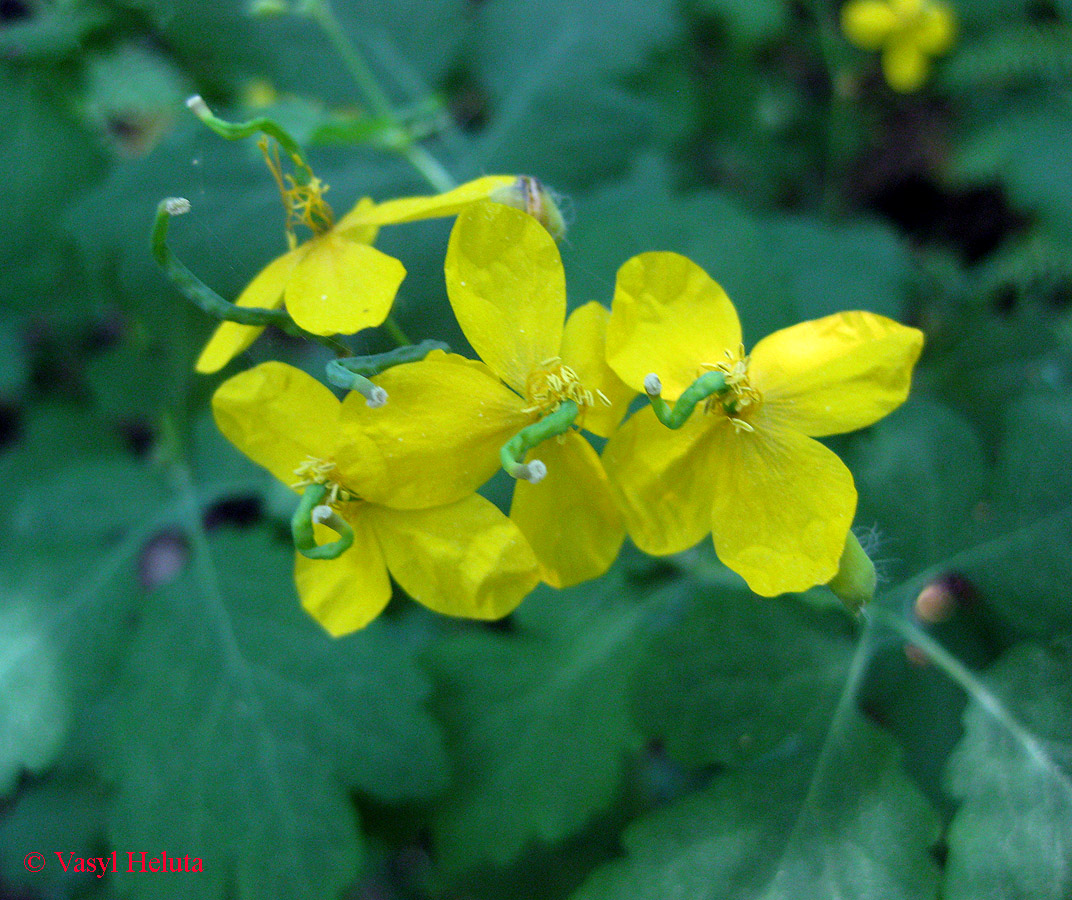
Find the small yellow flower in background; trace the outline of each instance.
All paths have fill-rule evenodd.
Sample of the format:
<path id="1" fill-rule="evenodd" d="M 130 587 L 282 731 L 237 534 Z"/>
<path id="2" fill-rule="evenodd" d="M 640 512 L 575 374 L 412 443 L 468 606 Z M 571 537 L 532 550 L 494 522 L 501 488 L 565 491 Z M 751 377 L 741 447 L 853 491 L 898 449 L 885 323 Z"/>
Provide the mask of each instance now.
<path id="1" fill-rule="evenodd" d="M 497 619 L 511 612 L 538 581 L 534 554 L 517 527 L 490 502 L 472 493 L 442 507 L 399 510 L 361 499 L 366 490 L 390 500 L 393 486 L 383 483 L 384 471 L 376 465 L 377 451 L 352 424 L 354 407 L 364 407 L 363 397 L 354 393 L 341 403 L 330 390 L 302 371 L 279 362 L 268 362 L 232 377 L 221 385 L 213 397 L 214 416 L 222 433 L 241 451 L 297 491 L 313 483 L 325 485 L 332 508 L 354 529 L 354 544 L 334 560 L 313 560 L 296 554 L 295 580 L 303 606 L 332 635 L 342 635 L 364 626 L 380 613 L 391 597 L 390 573 L 409 595 L 437 613 L 478 619 Z M 327 527 L 316 525 L 318 542 L 333 540 Z"/>
<path id="2" fill-rule="evenodd" d="M 547 230 L 531 216 L 507 206 L 487 201 L 473 204 L 460 215 L 452 231 L 445 266 L 449 299 L 464 333 L 484 363 L 436 351 L 422 361 L 393 368 L 374 379 L 392 398 L 381 410 L 354 405 L 357 426 L 378 447 L 387 485 L 398 485 L 397 503 L 447 502 L 478 488 L 500 467 L 500 447 L 520 431 L 573 399 L 581 410 L 576 424 L 600 436 L 610 435 L 634 395 L 606 366 L 604 348 L 608 311 L 594 301 L 575 310 L 566 321 L 566 283 L 558 248 Z M 625 531 L 597 452 L 575 429 L 541 444 L 529 454 L 546 464 L 546 476 L 538 483 L 517 481 L 510 514 L 535 550 L 543 581 L 560 588 L 602 575 L 617 556 Z"/>
<path id="3" fill-rule="evenodd" d="M 514 176 L 486 176 L 439 195 L 407 198 L 376 204 L 369 198 L 363 198 L 337 223 L 323 196 L 328 187 L 313 176 L 308 185 L 298 186 L 292 177 L 282 175 L 277 158 L 269 157 L 269 166 L 277 180 L 287 216 L 286 231 L 290 249 L 259 272 L 236 300 L 238 306 L 278 309 L 284 302 L 293 320 L 306 331 L 319 335 L 349 334 L 384 323 L 406 272 L 401 262 L 371 247 L 381 225 L 454 215 L 469 204 L 515 182 Z M 264 328 L 225 322 L 218 327 L 198 358 L 196 370 L 205 374 L 217 371 L 250 346 Z M 299 243 L 294 226 L 301 225 L 313 233 L 309 239 Z"/>
<path id="4" fill-rule="evenodd" d="M 952 45 L 956 35 L 956 20 L 951 7 L 940 0 L 848 0 L 841 12 L 842 30 L 850 41 L 865 50 L 882 50 L 882 66 L 887 82 L 895 91 L 908 92 L 918 89 L 926 80 L 930 67 L 930 58 L 946 53 Z"/>
<path id="5" fill-rule="evenodd" d="M 855 430 L 875 422 L 904 402 L 923 342 L 922 332 L 868 312 L 845 312 L 793 326 L 764 337 L 747 356 L 736 311 L 723 290 L 698 265 L 674 253 L 646 253 L 627 261 L 619 271 L 607 336 L 607 362 L 629 386 L 640 389 L 651 372 L 662 380 L 662 397 L 672 402 L 704 372 L 722 371 L 730 391 L 698 406 L 684 426 L 674 431 L 661 424 L 649 406 L 629 419 L 611 438 L 602 457 L 620 498 L 629 534 L 640 549 L 656 556 L 687 550 L 711 531 L 718 557 L 758 594 L 770 596 L 824 584 L 836 576 L 858 499 L 851 474 L 834 453 L 812 438 Z"/>

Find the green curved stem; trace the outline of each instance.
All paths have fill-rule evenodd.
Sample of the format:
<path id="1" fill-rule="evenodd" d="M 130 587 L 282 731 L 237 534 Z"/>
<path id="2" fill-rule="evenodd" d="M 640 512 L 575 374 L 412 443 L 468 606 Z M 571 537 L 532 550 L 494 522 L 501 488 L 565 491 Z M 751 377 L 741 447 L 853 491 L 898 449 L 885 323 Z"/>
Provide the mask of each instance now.
<path id="1" fill-rule="evenodd" d="M 310 333 L 297 326 L 285 310 L 254 307 L 241 307 L 226 300 L 206 285 L 181 262 L 167 244 L 168 229 L 171 216 L 189 210 L 188 203 L 169 197 L 158 204 L 151 237 L 151 248 L 153 257 L 182 294 L 206 314 L 218 320 L 253 326 L 274 326 L 289 334 L 318 342 L 336 352 L 349 353 L 349 348 L 332 338 Z"/>
<path id="2" fill-rule="evenodd" d="M 535 483 L 542 479 L 546 473 L 546 468 L 540 460 L 533 460 L 526 464 L 523 460 L 526 453 L 548 439 L 565 433 L 573 424 L 579 413 L 579 406 L 573 400 L 566 400 L 553 412 L 525 428 L 501 447 L 500 456 L 503 469 L 513 478 L 526 480 Z"/>
<path id="3" fill-rule="evenodd" d="M 375 408 L 385 405 L 388 398 L 384 389 L 372 383 L 369 379 L 394 366 L 424 359 L 431 352 L 438 349 L 449 353 L 450 348 L 447 344 L 434 340 L 425 340 L 417 344 L 410 344 L 379 354 L 336 359 L 327 363 L 326 376 L 330 383 L 345 389 L 358 392 L 365 397 L 368 405 Z"/>
<path id="4" fill-rule="evenodd" d="M 303 158 L 299 143 L 275 121 L 267 117 L 260 117 L 240 123 L 232 123 L 220 118 L 213 114 L 201 96 L 196 94 L 186 101 L 187 105 L 200 121 L 217 134 L 228 140 L 240 140 L 258 133 L 262 133 L 275 139 L 291 157 Z"/>
<path id="5" fill-rule="evenodd" d="M 328 507 L 323 507 L 322 502 L 327 494 L 327 487 L 317 484 L 306 488 L 291 521 L 292 536 L 297 551 L 308 558 L 320 560 L 337 558 L 352 546 L 354 539 L 354 534 L 350 525 L 337 513 Z M 323 545 L 316 545 L 314 530 L 314 514 L 320 523 L 325 524 L 339 535 L 339 540 Z M 318 509 L 327 509 L 328 513 L 316 514 Z"/>
<path id="6" fill-rule="evenodd" d="M 728 389 L 724 374 L 719 371 L 711 371 L 697 378 L 679 397 L 672 409 L 666 401 L 657 393 L 649 393 L 648 396 L 656 416 L 662 424 L 671 429 L 679 429 L 687 422 L 697 404 L 712 396 L 725 393 Z"/>

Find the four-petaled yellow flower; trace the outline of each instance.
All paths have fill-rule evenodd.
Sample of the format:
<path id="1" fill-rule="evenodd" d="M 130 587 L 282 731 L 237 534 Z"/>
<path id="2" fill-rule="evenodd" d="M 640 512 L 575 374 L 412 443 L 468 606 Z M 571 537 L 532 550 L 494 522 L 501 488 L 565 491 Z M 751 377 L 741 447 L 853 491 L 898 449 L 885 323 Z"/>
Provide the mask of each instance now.
<path id="1" fill-rule="evenodd" d="M 882 66 L 887 82 L 895 91 L 908 92 L 918 89 L 926 80 L 930 66 L 930 57 L 946 53 L 955 39 L 956 22 L 952 9 L 940 0 L 848 0 L 841 12 L 842 29 L 850 41 L 864 49 L 882 51 Z"/>
<path id="2" fill-rule="evenodd" d="M 870 312 L 845 312 L 793 326 L 765 337 L 745 356 L 737 313 L 723 290 L 698 265 L 674 253 L 646 253 L 628 260 L 619 270 L 607 336 L 607 360 L 626 384 L 639 390 L 650 373 L 660 377 L 664 397 L 672 402 L 704 372 L 722 371 L 729 391 L 700 404 L 680 430 L 667 429 L 648 407 L 629 419 L 609 440 L 603 461 L 618 493 L 629 534 L 640 549 L 657 556 L 692 547 L 710 531 L 720 559 L 760 595 L 771 596 L 827 583 L 835 576 L 858 499 L 851 474 L 834 453 L 812 438 L 855 430 L 873 423 L 904 402 L 923 342 L 922 333 Z"/>
<path id="3" fill-rule="evenodd" d="M 470 203 L 511 186 L 518 180 L 512 176 L 485 176 L 440 195 L 401 198 L 376 205 L 370 198 L 362 198 L 347 215 L 336 223 L 329 205 L 322 199 L 327 187 L 314 176 L 306 186 L 297 185 L 289 175 L 285 183 L 276 159 L 270 159 L 270 166 L 279 184 L 286 212 L 289 250 L 262 269 L 238 297 L 236 305 L 275 309 L 284 304 L 294 321 L 305 330 L 318 335 L 349 334 L 384 323 L 406 272 L 401 262 L 371 247 L 379 226 L 454 215 Z M 200 373 L 216 372 L 251 345 L 264 328 L 225 322 L 220 325 L 203 350 L 195 367 Z M 309 240 L 299 243 L 293 231 L 297 223 L 313 232 Z"/>
<path id="4" fill-rule="evenodd" d="M 389 572 L 410 596 L 439 613 L 479 619 L 497 619 L 511 612 L 538 581 L 535 556 L 517 527 L 490 502 L 472 493 L 435 508 L 392 509 L 390 502 L 398 485 L 384 484 L 385 472 L 376 466 L 376 451 L 354 426 L 354 408 L 368 408 L 356 392 L 340 403 L 330 390 L 305 373 L 281 362 L 268 362 L 237 375 L 219 386 L 212 403 L 219 430 L 241 451 L 295 489 L 322 483 L 332 508 L 354 529 L 354 544 L 335 560 L 312 560 L 297 554 L 295 578 L 303 606 L 334 636 L 363 627 L 380 613 L 391 596 Z M 334 538 L 325 526 L 317 525 L 318 541 L 325 544 Z M 362 498 L 373 493 L 383 500 L 374 504 Z"/>
<path id="5" fill-rule="evenodd" d="M 375 380 L 392 398 L 381 410 L 355 405 L 358 427 L 378 448 L 377 466 L 382 465 L 396 505 L 451 501 L 482 485 L 498 469 L 500 447 L 521 430 L 572 400 L 581 409 L 576 424 L 599 436 L 608 436 L 625 412 L 633 394 L 606 365 L 604 350 L 608 311 L 596 302 L 581 306 L 566 319 L 565 279 L 558 248 L 546 229 L 532 217 L 513 208 L 486 201 L 474 204 L 460 214 L 451 234 L 445 267 L 449 298 L 463 332 L 484 363 L 436 352 L 423 361 L 392 368 Z M 589 442 L 574 429 L 540 444 L 529 455 L 545 463 L 546 475 L 540 483 L 517 481 L 510 514 L 535 550 L 544 582 L 565 587 L 601 575 L 613 563 L 624 537 L 624 528 L 599 457 Z"/>

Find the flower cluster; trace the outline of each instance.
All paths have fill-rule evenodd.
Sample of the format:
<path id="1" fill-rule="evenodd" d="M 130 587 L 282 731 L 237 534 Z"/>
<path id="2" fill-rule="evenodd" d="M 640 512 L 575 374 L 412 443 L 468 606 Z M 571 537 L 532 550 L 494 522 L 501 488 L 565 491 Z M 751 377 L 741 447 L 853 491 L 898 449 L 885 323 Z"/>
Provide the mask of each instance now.
<path id="1" fill-rule="evenodd" d="M 950 6 L 940 0 L 850 0 L 841 8 L 842 29 L 850 41 L 863 49 L 881 51 L 882 68 L 888 85 L 898 92 L 910 92 L 921 88 L 929 73 L 931 57 L 942 55 L 950 49 L 956 36 L 956 19 Z"/>
<path id="2" fill-rule="evenodd" d="M 267 362 L 224 381 L 213 399 L 220 430 L 241 450 L 303 496 L 294 522 L 297 584 L 304 606 L 334 635 L 357 629 L 378 615 L 391 594 L 388 572 L 412 598 L 441 613 L 489 620 L 509 613 L 539 581 L 560 588 L 602 575 L 614 561 L 627 533 L 641 550 L 658 555 L 681 552 L 711 534 L 720 559 L 760 594 L 769 596 L 829 584 L 851 595 L 844 563 L 861 559 L 850 531 L 857 499 L 851 473 L 817 438 L 865 427 L 903 403 L 922 344 L 921 332 L 865 311 L 838 314 L 770 334 L 747 353 L 734 305 L 708 274 L 683 256 L 659 251 L 635 256 L 619 269 L 611 309 L 592 301 L 567 314 L 566 285 L 558 248 L 561 220 L 549 195 L 533 180 L 494 175 L 438 196 L 359 204 L 335 223 L 317 182 L 300 189 L 279 180 L 289 218 L 313 233 L 265 268 L 242 294 L 240 304 L 285 306 L 303 330 L 322 335 L 346 333 L 383 323 L 405 270 L 370 246 L 378 227 L 433 216 L 457 215 L 445 257 L 446 288 L 453 311 L 478 360 L 437 349 L 370 373 L 378 394 L 351 392 L 342 400 L 308 374 L 279 362 Z M 198 367 L 207 371 L 221 367 L 257 335 L 252 327 L 225 322 L 206 348 Z M 500 466 L 516 479 L 509 516 L 477 493 Z M 647 394 L 648 406 L 626 417 L 639 394 Z"/>

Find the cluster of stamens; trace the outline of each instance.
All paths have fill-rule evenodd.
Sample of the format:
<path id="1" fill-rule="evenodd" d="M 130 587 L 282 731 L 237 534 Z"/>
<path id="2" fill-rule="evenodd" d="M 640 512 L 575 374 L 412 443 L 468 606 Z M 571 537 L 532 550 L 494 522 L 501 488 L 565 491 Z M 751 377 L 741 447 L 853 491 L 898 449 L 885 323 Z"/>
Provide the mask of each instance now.
<path id="1" fill-rule="evenodd" d="M 553 357 L 542 362 L 539 368 L 532 372 L 527 380 L 526 391 L 530 404 L 523 412 L 545 415 L 555 410 L 563 401 L 570 400 L 577 404 L 579 409 L 578 424 L 582 419 L 586 410 L 595 405 L 597 401 L 607 406 L 611 406 L 611 401 L 600 391 L 592 391 L 583 386 L 575 370 L 563 364 L 560 357 Z"/>
<path id="2" fill-rule="evenodd" d="M 336 467 L 334 462 L 311 456 L 307 456 L 305 460 L 299 466 L 294 469 L 294 474 L 299 480 L 290 486 L 299 491 L 314 485 L 323 485 L 327 490 L 326 504 L 333 507 L 341 503 L 358 499 L 357 495 L 343 487 L 331 477 Z"/>
<path id="3" fill-rule="evenodd" d="M 702 369 L 709 371 L 719 371 L 724 375 L 727 391 L 707 398 L 704 409 L 705 414 L 717 408 L 724 412 L 736 431 L 754 432 L 754 427 L 741 416 L 755 410 L 763 400 L 761 394 L 749 384 L 748 367 L 750 358 L 745 354 L 743 343 L 735 353 L 727 348 L 724 352 L 726 359 L 714 364 L 703 364 Z"/>
<path id="4" fill-rule="evenodd" d="M 283 175 L 278 149 L 274 144 L 270 150 L 267 140 L 262 140 L 259 144 L 267 165 L 277 184 L 286 214 L 285 230 L 292 250 L 298 243 L 294 230 L 296 225 L 303 225 L 315 234 L 322 234 L 328 231 L 334 223 L 333 211 L 323 197 L 329 187 L 310 171 L 305 162 L 295 156 L 294 161 L 303 175 L 300 181 L 290 174 Z"/>

